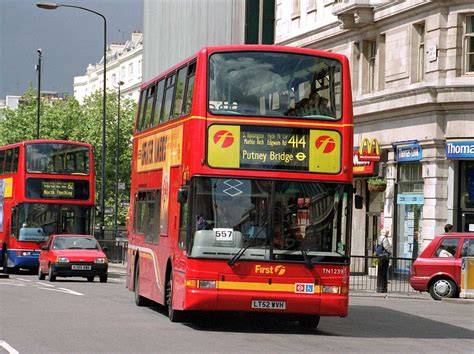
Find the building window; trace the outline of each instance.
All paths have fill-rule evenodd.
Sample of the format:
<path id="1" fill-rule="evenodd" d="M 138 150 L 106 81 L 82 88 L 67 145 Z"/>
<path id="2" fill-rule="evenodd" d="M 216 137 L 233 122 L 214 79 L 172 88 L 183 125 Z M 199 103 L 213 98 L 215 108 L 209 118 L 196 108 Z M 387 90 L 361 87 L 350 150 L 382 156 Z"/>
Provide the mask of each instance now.
<path id="1" fill-rule="evenodd" d="M 120 76 L 123 81 L 125 78 L 125 66 L 122 66 L 121 68 L 121 72 Z"/>
<path id="2" fill-rule="evenodd" d="M 114 74 L 116 73 L 112 74 L 112 84 L 116 84 L 117 80 L 116 79 L 116 74 Z"/>
<path id="3" fill-rule="evenodd" d="M 291 18 L 294 19 L 299 18 L 300 16 L 300 0 L 292 0 L 292 5 Z"/>
<path id="4" fill-rule="evenodd" d="M 416 81 L 419 82 L 424 80 L 425 67 L 424 62 L 425 64 L 425 24 L 423 23 L 421 24 L 415 25 L 416 36 L 417 42 L 417 53 L 416 58 L 417 56 L 416 73 Z"/>
<path id="5" fill-rule="evenodd" d="M 474 15 L 470 15 L 466 17 L 466 26 L 464 42 L 465 42 L 465 73 L 474 73 Z"/>
<path id="6" fill-rule="evenodd" d="M 365 92 L 372 92 L 375 90 L 376 68 L 376 60 L 377 48 L 375 40 L 368 40 L 364 42 L 364 46 L 365 68 L 366 68 L 364 78 L 365 76 Z"/>
<path id="7" fill-rule="evenodd" d="M 307 0 L 307 5 L 306 9 L 307 13 L 309 13 L 315 11 L 316 11 L 317 7 L 316 0 Z"/>
<path id="8" fill-rule="evenodd" d="M 129 79 L 131 79 L 133 75 L 133 63 L 129 63 L 128 70 Z"/>

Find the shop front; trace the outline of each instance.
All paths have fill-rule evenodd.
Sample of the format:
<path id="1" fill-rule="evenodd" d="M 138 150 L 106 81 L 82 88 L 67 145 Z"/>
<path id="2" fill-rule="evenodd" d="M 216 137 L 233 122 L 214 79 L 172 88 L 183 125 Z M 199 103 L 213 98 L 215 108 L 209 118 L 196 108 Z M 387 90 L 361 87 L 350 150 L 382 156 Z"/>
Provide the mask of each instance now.
<path id="1" fill-rule="evenodd" d="M 397 165 L 396 200 L 396 222 L 393 241 L 394 256 L 400 258 L 416 258 L 418 254 L 419 248 L 422 243 L 422 235 L 423 213 L 424 197 L 423 193 L 424 185 L 422 175 L 422 165 L 423 151 L 421 146 L 416 142 L 394 144 L 395 154 Z M 400 266 L 395 265 L 395 272 L 402 273 L 410 272 L 406 267 L 407 262 L 400 262 Z"/>
<path id="2" fill-rule="evenodd" d="M 454 209 L 455 213 L 453 220 L 455 220 L 455 231 L 469 231 L 474 232 L 474 138 L 468 138 L 466 139 L 448 139 L 446 143 L 446 158 L 453 161 L 455 168 L 455 183 L 457 187 L 453 189 L 457 192 L 454 199 L 455 205 Z"/>

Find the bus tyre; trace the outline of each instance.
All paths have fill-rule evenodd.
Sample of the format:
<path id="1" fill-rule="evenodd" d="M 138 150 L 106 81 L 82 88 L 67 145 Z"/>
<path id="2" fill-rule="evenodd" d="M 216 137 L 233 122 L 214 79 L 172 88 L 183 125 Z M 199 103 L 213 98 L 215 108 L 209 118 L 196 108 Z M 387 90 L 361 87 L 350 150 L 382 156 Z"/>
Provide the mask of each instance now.
<path id="1" fill-rule="evenodd" d="M 137 306 L 146 306 L 147 304 L 147 299 L 140 295 L 139 292 L 139 262 L 137 261 L 136 263 L 134 275 L 134 286 L 135 298 L 135 302 Z"/>
<path id="2" fill-rule="evenodd" d="M 107 283 L 108 277 L 108 275 L 106 274 L 101 274 L 100 277 L 100 282 L 103 283 Z"/>
<path id="3" fill-rule="evenodd" d="M 302 328 L 311 329 L 315 329 L 318 327 L 320 319 L 320 316 L 316 316 L 305 316 L 300 318 L 299 320 L 299 324 Z"/>
<path id="4" fill-rule="evenodd" d="M 38 279 L 41 280 L 45 280 L 45 274 L 42 273 L 41 268 L 42 267 L 38 267 Z"/>
<path id="5" fill-rule="evenodd" d="M 87 276 L 87 281 L 89 282 L 93 282 L 94 280 L 94 276 Z"/>
<path id="6" fill-rule="evenodd" d="M 184 318 L 184 312 L 182 311 L 173 309 L 172 303 L 173 295 L 173 289 L 172 282 L 173 284 L 172 275 L 172 271 L 171 269 L 170 275 L 168 281 L 166 285 L 166 304 L 168 308 L 168 316 L 171 322 L 182 322 Z"/>
<path id="7" fill-rule="evenodd" d="M 445 278 L 439 278 L 433 282 L 429 288 L 429 292 L 431 296 L 434 300 L 440 300 L 443 298 L 450 298 L 454 297 L 457 293 L 457 287 L 455 283 L 451 279 Z"/>
<path id="8" fill-rule="evenodd" d="M 48 272 L 48 277 L 50 282 L 54 282 L 56 280 L 56 276 L 53 272 L 53 266 L 51 265 L 49 265 Z"/>

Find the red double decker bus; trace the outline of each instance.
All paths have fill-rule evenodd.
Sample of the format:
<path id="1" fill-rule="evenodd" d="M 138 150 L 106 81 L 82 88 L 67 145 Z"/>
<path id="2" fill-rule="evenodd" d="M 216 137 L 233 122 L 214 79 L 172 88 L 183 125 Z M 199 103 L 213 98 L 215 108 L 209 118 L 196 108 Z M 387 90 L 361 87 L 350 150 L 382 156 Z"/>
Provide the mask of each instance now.
<path id="1" fill-rule="evenodd" d="M 3 271 L 8 272 L 18 268 L 37 269 L 40 250 L 49 235 L 55 233 L 69 233 L 87 234 L 91 233 L 94 203 L 95 182 L 92 147 L 88 144 L 77 142 L 53 140 L 31 140 L 0 147 L 0 237 Z"/>
<path id="2" fill-rule="evenodd" d="M 127 288 L 135 293 L 135 302 L 140 306 L 151 300 L 167 306 L 170 319 L 178 322 L 186 311 L 274 312 L 294 316 L 304 326 L 317 327 L 320 316 L 346 316 L 348 310 L 349 258 L 352 200 L 353 114 L 348 60 L 342 55 L 309 49 L 272 46 L 242 46 L 205 47 L 199 53 L 142 86 L 134 136 L 130 211 L 128 227 L 129 241 L 127 276 Z"/>

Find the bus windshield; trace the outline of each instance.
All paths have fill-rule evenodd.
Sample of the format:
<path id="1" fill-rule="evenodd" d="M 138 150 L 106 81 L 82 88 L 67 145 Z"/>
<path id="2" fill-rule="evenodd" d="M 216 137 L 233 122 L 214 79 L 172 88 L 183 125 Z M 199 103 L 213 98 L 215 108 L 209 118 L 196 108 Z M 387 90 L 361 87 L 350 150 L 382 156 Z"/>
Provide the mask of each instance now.
<path id="1" fill-rule="evenodd" d="M 337 120 L 341 118 L 342 101 L 341 84 L 341 76 L 342 68 L 340 62 L 334 59 L 292 53 L 248 51 L 250 52 L 226 52 L 211 54 L 209 61 L 209 97 L 208 108 L 211 113 L 218 115 L 241 115 L 283 117 L 312 118 Z"/>
<path id="2" fill-rule="evenodd" d="M 28 241 L 39 242 L 44 241 L 50 234 L 89 234 L 91 229 L 91 206 L 85 206 L 37 203 L 22 203 L 17 206 L 13 218 L 12 231 L 19 241 Z"/>
<path id="3" fill-rule="evenodd" d="M 89 150 L 87 147 L 73 144 L 49 143 L 36 143 L 26 145 L 26 168 L 28 173 L 68 174 L 79 175 L 89 175 Z"/>
<path id="4" fill-rule="evenodd" d="M 247 247 L 241 259 L 305 261 L 307 255 L 314 261 L 316 255 L 319 261 L 329 261 L 342 262 L 347 254 L 346 244 L 348 229 L 348 218 L 350 207 L 350 186 L 336 183 L 285 181 L 255 180 L 231 178 L 207 178 L 201 177 L 193 180 L 193 210 L 189 251 L 190 257 L 230 259 L 240 250 Z"/>

